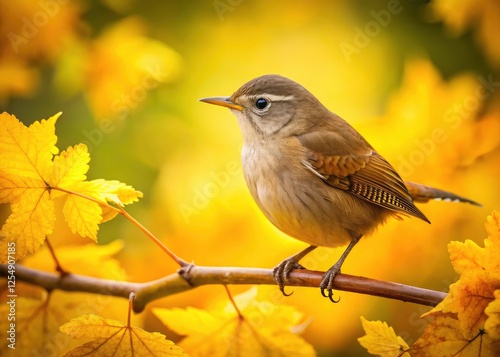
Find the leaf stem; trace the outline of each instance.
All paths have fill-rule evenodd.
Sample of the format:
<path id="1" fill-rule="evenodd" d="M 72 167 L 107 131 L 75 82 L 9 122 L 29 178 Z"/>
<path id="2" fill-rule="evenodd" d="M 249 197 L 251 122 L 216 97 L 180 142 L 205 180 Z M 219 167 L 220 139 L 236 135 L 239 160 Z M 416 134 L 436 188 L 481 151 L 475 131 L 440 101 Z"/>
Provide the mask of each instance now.
<path id="1" fill-rule="evenodd" d="M 63 269 L 61 264 L 60 263 L 50 242 L 47 236 L 46 239 L 46 243 L 50 253 L 55 263 L 56 267 L 56 271 L 60 273 L 62 275 L 67 275 L 68 273 L 67 271 Z"/>
<path id="2" fill-rule="evenodd" d="M 235 309 L 241 321 L 242 319 L 243 321 L 244 317 L 238 307 L 235 301 L 234 300 L 232 295 L 227 285 L 224 285 L 224 287 L 227 293 L 229 299 L 231 303 Z"/>

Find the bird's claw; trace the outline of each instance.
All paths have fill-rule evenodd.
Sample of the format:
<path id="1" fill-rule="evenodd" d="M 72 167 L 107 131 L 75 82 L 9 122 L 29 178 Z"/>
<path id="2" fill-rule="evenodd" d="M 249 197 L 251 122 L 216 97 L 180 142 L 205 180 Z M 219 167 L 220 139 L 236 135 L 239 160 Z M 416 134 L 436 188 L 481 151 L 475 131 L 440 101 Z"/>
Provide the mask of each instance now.
<path id="1" fill-rule="evenodd" d="M 327 271 L 323 277 L 323 279 L 321 283 L 320 284 L 320 290 L 323 297 L 327 297 L 330 301 L 334 303 L 338 303 L 340 300 L 340 296 L 338 299 L 334 299 L 333 287 L 333 283 L 335 278 L 340 272 L 340 268 L 336 265 L 335 265 Z"/>
<path id="2" fill-rule="evenodd" d="M 285 283 L 287 283 L 289 274 L 295 269 L 304 269 L 304 267 L 299 264 L 296 260 L 290 258 L 284 260 L 273 269 L 273 276 L 275 281 L 279 287 L 280 290 L 284 296 L 289 296 L 293 294 L 293 290 L 290 294 L 285 292 Z"/>

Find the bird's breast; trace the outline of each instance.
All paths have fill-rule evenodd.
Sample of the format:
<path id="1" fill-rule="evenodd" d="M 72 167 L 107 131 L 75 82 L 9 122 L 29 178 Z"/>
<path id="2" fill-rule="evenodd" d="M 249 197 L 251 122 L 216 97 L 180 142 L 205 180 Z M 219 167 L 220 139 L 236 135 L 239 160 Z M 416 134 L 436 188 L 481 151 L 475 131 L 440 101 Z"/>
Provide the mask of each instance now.
<path id="1" fill-rule="evenodd" d="M 249 189 L 258 206 L 267 218 L 282 231 L 295 238 L 313 245 L 334 247 L 347 244 L 354 236 L 365 234 L 380 222 L 374 217 L 364 214 L 363 210 L 371 208 L 364 203 L 347 192 L 330 187 L 304 166 L 305 154 L 301 147 L 293 143 L 287 147 L 280 143 L 266 143 L 266 145 L 245 145 L 242 150 L 242 163 L 244 175 Z"/>

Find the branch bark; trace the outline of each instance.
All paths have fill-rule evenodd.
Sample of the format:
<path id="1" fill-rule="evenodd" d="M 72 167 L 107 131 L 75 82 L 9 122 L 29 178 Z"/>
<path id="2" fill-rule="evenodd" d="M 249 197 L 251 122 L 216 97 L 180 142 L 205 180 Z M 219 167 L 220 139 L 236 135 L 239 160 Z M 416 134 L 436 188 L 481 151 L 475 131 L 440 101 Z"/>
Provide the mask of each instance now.
<path id="1" fill-rule="evenodd" d="M 151 282 L 137 283 L 102 279 L 74 274 L 61 275 L 29 268 L 16 264 L 15 269 L 16 280 L 39 286 L 48 290 L 60 289 L 65 291 L 82 292 L 128 298 L 131 291 L 137 295 L 133 305 L 135 313 L 143 311 L 147 304 L 157 299 L 190 290 L 203 285 L 275 285 L 275 283 L 271 269 L 248 268 L 238 267 L 211 267 L 190 265 L 181 269 L 177 272 Z M 444 299 L 446 293 L 395 283 L 344 274 L 339 274 L 334 280 L 334 289 L 342 291 L 346 291 L 404 301 L 429 306 L 435 306 Z M 294 270 L 290 275 L 286 286 L 311 287 L 319 288 L 324 272 L 305 270 Z M 6 264 L 0 264 L 0 276 L 7 276 L 8 270 Z"/>

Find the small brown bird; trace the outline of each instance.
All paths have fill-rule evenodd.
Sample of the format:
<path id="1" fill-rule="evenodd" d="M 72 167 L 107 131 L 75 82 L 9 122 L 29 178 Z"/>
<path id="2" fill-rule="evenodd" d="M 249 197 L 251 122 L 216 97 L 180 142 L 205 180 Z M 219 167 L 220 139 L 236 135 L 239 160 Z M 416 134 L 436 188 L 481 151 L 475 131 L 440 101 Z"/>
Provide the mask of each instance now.
<path id="1" fill-rule="evenodd" d="M 348 245 L 338 261 L 326 272 L 320 285 L 322 295 L 333 301 L 333 282 L 348 254 L 362 237 L 373 232 L 376 227 L 392 216 L 409 215 L 430 223 L 426 217 L 413 203 L 436 199 L 464 202 L 479 205 L 473 201 L 448 192 L 414 183 L 403 181 L 393 167 L 352 127 L 344 120 L 324 107 L 313 95 L 298 83 L 278 75 L 265 75 L 247 82 L 230 97 L 219 97 L 205 98 L 200 101 L 229 108 L 237 118 L 244 140 L 242 151 L 242 166 L 246 182 L 253 198 L 265 216 L 277 227 L 288 235 L 310 244 L 308 248 L 285 260 L 274 268 L 274 277 L 284 295 L 284 286 L 291 271 L 301 267 L 299 261 L 318 246 L 333 247 Z"/>

